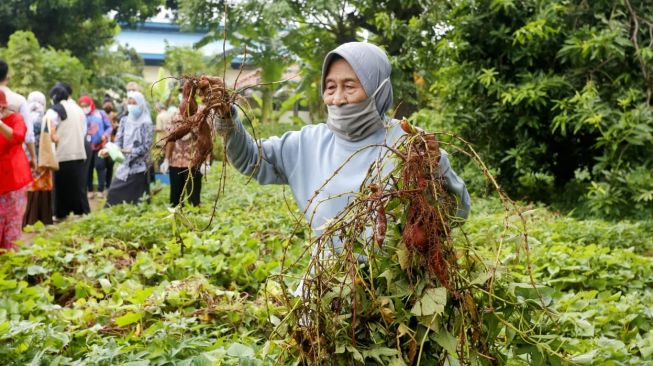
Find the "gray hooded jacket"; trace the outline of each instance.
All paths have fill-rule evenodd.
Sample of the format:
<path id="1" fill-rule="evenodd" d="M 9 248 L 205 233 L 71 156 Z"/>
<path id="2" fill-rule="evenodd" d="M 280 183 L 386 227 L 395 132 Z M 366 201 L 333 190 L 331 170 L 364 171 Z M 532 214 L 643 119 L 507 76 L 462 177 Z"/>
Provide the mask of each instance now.
<path id="1" fill-rule="evenodd" d="M 321 232 L 320 228 L 342 210 L 359 190 L 370 166 L 387 151 L 376 144 L 392 144 L 404 133 L 397 120 L 386 119 L 386 126 L 376 131 L 366 138 L 354 142 L 341 139 L 324 124 L 307 125 L 300 130 L 288 132 L 279 137 L 272 137 L 261 141 L 263 158 L 257 168 L 259 152 L 255 143 L 236 115 L 234 131 L 230 134 L 227 146 L 227 155 L 233 166 L 245 175 L 253 175 L 260 184 L 289 184 L 295 200 L 316 234 Z M 352 42 L 340 46 L 326 56 L 323 68 L 323 80 L 329 65 L 336 54 L 348 61 L 357 75 L 368 95 L 378 88 L 381 82 L 390 76 L 390 63 L 384 52 L 377 47 L 366 43 Z M 450 167 L 447 153 L 442 149 L 440 168 L 448 189 L 459 197 L 458 217 L 467 218 L 470 207 L 470 198 L 464 183 Z M 392 86 L 387 82 L 377 95 L 377 110 L 383 115 L 392 104 Z M 333 176 L 338 168 L 340 173 Z"/>

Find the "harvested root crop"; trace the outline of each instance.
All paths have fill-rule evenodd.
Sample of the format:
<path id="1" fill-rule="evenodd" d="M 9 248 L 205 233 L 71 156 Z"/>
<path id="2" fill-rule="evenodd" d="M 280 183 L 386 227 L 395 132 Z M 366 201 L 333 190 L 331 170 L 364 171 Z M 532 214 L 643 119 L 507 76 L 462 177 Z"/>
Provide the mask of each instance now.
<path id="1" fill-rule="evenodd" d="M 167 137 L 167 141 L 176 141 L 191 132 L 196 141 L 196 147 L 192 155 L 192 166 L 198 166 L 210 156 L 213 150 L 214 121 L 229 116 L 237 94 L 231 90 L 227 89 L 222 79 L 205 75 L 197 77 L 186 76 L 181 79 L 183 84 L 182 95 L 182 101 L 179 108 L 183 119 L 183 124 Z M 229 131 L 218 130 L 218 134 L 225 134 Z M 201 100 L 202 105 L 198 107 L 197 98 Z"/>
<path id="2" fill-rule="evenodd" d="M 286 295 L 287 307 L 292 310 L 277 328 L 276 333 L 284 339 L 289 353 L 308 365 L 352 365 L 356 364 L 415 365 L 500 365 L 517 358 L 517 364 L 529 364 L 536 360 L 542 364 L 560 364 L 565 356 L 557 353 L 546 332 L 557 325 L 534 283 L 526 283 L 501 271 L 501 256 L 510 254 L 502 243 L 506 235 L 521 238 L 524 250 L 528 248 L 525 224 L 518 210 L 496 185 L 497 192 L 506 209 L 505 232 L 485 247 L 471 247 L 461 230 L 460 219 L 455 217 L 457 201 L 446 189 L 440 174 L 440 143 L 447 143 L 448 149 L 464 154 L 476 162 L 491 183 L 495 181 L 470 146 L 456 147 L 449 135 L 424 133 L 403 122 L 406 134 L 395 146 L 384 146 L 388 152 L 371 168 L 360 192 L 340 214 L 327 224 L 322 235 L 312 240 L 308 270 L 304 273 L 301 297 Z M 522 225 L 508 225 L 510 215 Z M 449 141 L 438 143 L 438 137 L 448 137 Z M 292 276 L 293 269 L 288 267 L 285 272 Z"/>

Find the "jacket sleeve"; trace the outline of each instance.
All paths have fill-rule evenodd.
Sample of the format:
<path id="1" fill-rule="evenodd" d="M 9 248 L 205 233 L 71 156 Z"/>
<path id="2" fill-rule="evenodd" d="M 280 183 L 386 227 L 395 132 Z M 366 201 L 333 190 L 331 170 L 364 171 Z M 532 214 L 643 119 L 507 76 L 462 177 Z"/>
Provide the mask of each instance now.
<path id="1" fill-rule="evenodd" d="M 457 207 L 456 216 L 462 219 L 466 219 L 469 215 L 471 204 L 471 199 L 465 184 L 463 181 L 455 172 L 451 167 L 448 157 L 448 153 L 444 150 L 440 149 L 441 156 L 439 164 L 440 174 L 444 179 L 447 190 L 456 195 L 457 203 Z"/>
<path id="2" fill-rule="evenodd" d="M 240 172 L 245 175 L 252 176 L 261 184 L 288 184 L 288 176 L 295 164 L 300 135 L 298 131 L 287 132 L 280 137 L 272 137 L 260 141 L 260 148 L 244 127 L 237 113 L 232 113 L 234 120 L 234 128 L 228 136 L 227 149 L 227 156 L 231 164 Z"/>

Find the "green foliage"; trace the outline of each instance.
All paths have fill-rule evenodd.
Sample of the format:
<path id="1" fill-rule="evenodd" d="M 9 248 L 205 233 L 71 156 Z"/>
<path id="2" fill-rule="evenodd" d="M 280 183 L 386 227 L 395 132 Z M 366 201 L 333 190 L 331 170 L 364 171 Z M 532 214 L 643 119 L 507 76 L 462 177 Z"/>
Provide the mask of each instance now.
<path id="1" fill-rule="evenodd" d="M 450 26 L 442 21 L 446 13 L 444 4 L 440 2 L 427 2 L 412 0 L 393 0 L 375 1 L 366 0 L 355 2 L 358 12 L 353 18 L 358 26 L 371 32 L 370 41 L 376 43 L 386 50 L 390 57 L 393 68 L 392 75 L 393 86 L 395 91 L 396 118 L 407 117 L 424 105 L 428 91 L 425 87 L 423 79 L 427 77 L 430 70 L 436 70 L 440 65 L 437 50 L 433 45 L 438 42 Z"/>
<path id="2" fill-rule="evenodd" d="M 0 257 L 0 358 L 8 365 L 21 365 L 29 362 L 67 365 L 76 363 L 119 364 L 139 361 L 154 365 L 164 365 L 174 362 L 209 364 L 219 359 L 229 364 L 264 354 L 263 343 L 272 327 L 267 319 L 280 317 L 278 306 L 262 300 L 279 293 L 273 281 L 265 282 L 269 275 L 280 267 L 281 254 L 293 225 L 291 214 L 278 209 L 282 192 L 280 187 L 269 189 L 244 184 L 246 177 L 233 176 L 241 183 L 228 187 L 211 226 L 205 231 L 196 230 L 207 225 L 211 214 L 211 204 L 204 204 L 200 210 L 187 208 L 185 221 L 193 230 L 181 224 L 174 230 L 176 216 L 166 209 L 167 195 L 155 195 L 153 204 L 123 205 L 100 211 L 75 222 L 68 222 L 49 229 L 33 228 L 37 233 L 29 245 Z M 203 199 L 207 202 L 215 198 L 216 183 L 204 188 Z M 183 256 L 174 232 L 180 235 L 185 245 Z M 270 220 L 260 220 L 258 214 L 264 215 Z M 218 171 L 210 182 L 217 182 Z M 230 169 L 230 176 L 238 173 Z"/>
<path id="3" fill-rule="evenodd" d="M 325 120 L 325 109 L 320 90 L 321 84 L 321 70 L 324 57 L 329 51 L 338 46 L 341 41 L 355 39 L 356 27 L 347 20 L 346 14 L 338 2 L 306 1 L 289 1 L 290 13 L 291 18 L 298 22 L 298 26 L 289 29 L 285 39 L 285 43 L 289 50 L 301 60 L 302 66 L 300 70 L 302 78 L 298 89 L 304 93 L 311 121 L 321 122 Z M 320 19 L 322 26 L 316 26 L 315 19 Z"/>
<path id="4" fill-rule="evenodd" d="M 272 1 L 245 1 L 240 3 L 236 11 L 237 17 L 231 27 L 238 30 L 233 34 L 232 42 L 251 58 L 253 62 L 261 68 L 261 82 L 266 85 L 260 85 L 262 93 L 261 119 L 263 123 L 273 122 L 273 93 L 279 86 L 271 83 L 280 81 L 285 70 L 291 61 L 284 43 L 284 39 L 287 34 L 285 20 L 287 19 L 288 7 L 284 2 Z"/>
<path id="5" fill-rule="evenodd" d="M 102 46 L 108 46 L 117 32 L 117 21 L 128 21 L 143 20 L 157 13 L 158 7 L 163 4 L 161 0 L 97 1 L 71 0 L 40 0 L 34 1 L 12 0 L 4 0 L 0 6 L 0 43 L 6 42 L 8 36 L 19 30 L 25 30 L 33 32 L 42 45 L 52 47 L 56 49 L 66 49 L 71 51 L 72 55 L 84 59 Z M 109 12 L 116 12 L 113 19 L 108 16 Z"/>
<path id="6" fill-rule="evenodd" d="M 43 77 L 45 83 L 43 91 L 47 91 L 57 81 L 63 81 L 67 82 L 72 86 L 73 90 L 79 92 L 88 80 L 90 73 L 80 61 L 80 60 L 73 56 L 67 50 L 59 51 L 51 47 L 40 51 L 44 60 Z"/>
<path id="7" fill-rule="evenodd" d="M 284 41 L 287 34 L 286 30 L 289 10 L 286 2 L 272 1 L 243 1 L 227 8 L 227 39 L 241 52 L 256 65 L 261 68 L 260 78 L 263 85 L 259 86 L 262 93 L 261 121 L 265 123 L 272 122 L 273 100 L 273 93 L 279 87 L 275 83 L 280 81 L 284 71 L 292 60 L 289 56 Z M 224 40 L 224 27 L 222 23 L 225 10 L 223 2 L 211 3 L 192 1 L 187 1 L 181 3 L 180 12 L 180 19 L 185 22 L 194 26 L 205 26 L 212 30 L 205 36 L 200 45 L 211 41 Z M 216 58 L 222 61 L 224 55 L 220 54 Z M 221 67 L 223 62 L 217 62 Z"/>
<path id="8" fill-rule="evenodd" d="M 10 69 L 10 85 L 15 91 L 23 94 L 27 94 L 34 90 L 34 86 L 38 88 L 43 85 L 43 70 L 45 61 L 40 49 L 39 43 L 32 32 L 23 31 L 19 31 L 11 35 L 4 55 L 7 63 Z"/>
<path id="9" fill-rule="evenodd" d="M 188 47 L 181 47 L 166 45 L 165 58 L 164 67 L 174 75 L 182 76 L 185 75 L 190 75 L 211 74 L 211 71 L 201 51 Z"/>
<path id="10" fill-rule="evenodd" d="M 100 97 L 108 90 L 112 90 L 118 93 L 124 92 L 126 83 L 130 81 L 135 81 L 144 84 L 142 74 L 144 65 L 143 61 L 133 48 L 128 48 L 118 45 L 116 49 L 112 50 L 108 47 L 102 47 L 94 53 L 90 59 L 88 67 L 91 71 L 87 89 L 90 94 Z"/>
<path id="11" fill-rule="evenodd" d="M 451 3 L 441 25 L 448 28 L 434 47 L 439 65 L 426 76 L 433 94 L 431 103 L 441 116 L 425 127 L 454 131 L 475 144 L 483 157 L 498 170 L 504 187 L 514 196 L 548 202 L 565 202 L 579 213 L 588 212 L 609 217 L 630 215 L 644 217 L 651 215 L 651 177 L 653 134 L 651 103 L 653 65 L 648 46 L 653 41 L 646 26 L 636 27 L 635 23 L 652 24 L 645 1 L 571 3 L 565 1 L 481 2 L 471 0 Z"/>
<path id="12" fill-rule="evenodd" d="M 0 357 L 7 365 L 38 364 L 153 364 L 294 364 L 284 347 L 288 340 L 274 340 L 271 331 L 277 329 L 290 309 L 282 307 L 281 283 L 277 280 L 284 247 L 290 247 L 286 266 L 305 250 L 302 230 L 291 242 L 286 241 L 294 228 L 295 209 L 288 213 L 282 187 L 256 185 L 229 169 L 229 179 L 212 225 L 202 232 L 209 220 L 219 169 L 214 169 L 204 188 L 201 209 L 186 208 L 186 225 L 166 208 L 167 194 L 156 194 L 151 204 L 117 206 L 55 227 L 34 227 L 32 240 L 18 251 L 0 256 Z M 649 221 L 612 223 L 601 220 L 582 220 L 560 216 L 538 207 L 523 212 L 528 221 L 530 253 L 535 281 L 553 290 L 546 292 L 560 328 L 550 329 L 546 339 L 561 339 L 565 342 L 550 344 L 573 361 L 585 364 L 643 364 L 650 358 L 653 317 L 653 293 L 652 226 Z M 470 247 L 480 251 L 493 246 L 504 225 L 501 204 L 492 200 L 474 200 L 474 214 L 463 227 Z M 441 312 L 444 299 L 435 287 L 406 308 L 401 296 L 378 299 L 367 307 L 374 319 L 408 320 Z M 396 357 L 397 348 L 387 346 L 394 335 L 378 337 L 378 346 L 366 349 L 347 346 L 338 350 L 337 357 L 362 357 L 368 364 L 387 364 Z M 514 256 L 519 240 L 509 238 L 499 260 L 507 267 L 499 276 L 517 283 L 527 283 L 523 250 L 519 261 Z M 377 256 L 375 264 L 387 266 L 385 274 L 374 270 L 379 288 L 388 288 L 396 295 L 404 284 L 406 273 L 392 257 Z M 455 337 L 435 328 L 427 336 L 430 349 L 452 349 Z M 495 294 L 514 299 L 521 306 L 536 304 L 528 287 L 513 286 L 512 292 Z M 535 364 L 525 356 L 541 354 L 525 345 L 507 359 L 508 364 Z M 397 334 L 402 345 L 408 346 L 412 337 L 421 342 L 423 334 L 406 333 L 408 328 L 400 327 Z M 183 257 L 173 229 L 174 224 L 185 245 Z M 282 285 L 293 289 L 299 276 L 295 277 Z M 423 351 L 422 364 L 429 364 L 431 353 Z M 483 283 L 483 272 L 478 271 L 478 283 Z M 374 335 L 385 328 L 369 328 Z M 497 336 L 512 336 L 503 329 Z"/>
<path id="13" fill-rule="evenodd" d="M 8 47 L 4 49 L 0 48 L 0 58 L 5 59 L 10 68 L 10 79 L 9 86 L 17 92 L 26 95 L 35 89 L 46 93 L 58 81 L 68 82 L 72 86 L 75 96 L 83 94 L 89 94 L 99 99 L 108 91 L 122 92 L 126 83 L 131 80 L 142 82 L 143 60 L 136 54 L 134 50 L 119 46 L 113 51 L 105 46 L 86 58 L 87 65 L 83 63 L 68 50 L 58 50 L 51 47 L 41 48 L 34 35 L 28 31 L 18 31 L 10 37 Z"/>

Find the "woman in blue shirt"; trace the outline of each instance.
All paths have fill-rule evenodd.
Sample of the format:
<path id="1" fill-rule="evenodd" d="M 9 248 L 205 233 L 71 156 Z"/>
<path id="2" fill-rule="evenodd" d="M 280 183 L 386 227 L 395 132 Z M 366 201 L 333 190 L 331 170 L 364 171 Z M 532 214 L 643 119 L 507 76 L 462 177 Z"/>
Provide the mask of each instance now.
<path id="1" fill-rule="evenodd" d="M 96 109 L 94 102 L 89 96 L 83 96 L 79 98 L 79 104 L 86 116 L 87 122 L 87 140 L 90 139 L 92 154 L 88 159 L 91 159 L 88 174 L 87 187 L 92 199 L 94 195 L 93 186 L 93 174 L 94 168 L 97 173 L 98 182 L 97 189 L 98 194 L 103 194 L 106 178 L 107 170 L 106 158 L 102 158 L 98 156 L 99 150 L 103 148 L 106 143 L 110 139 L 112 131 L 112 125 L 104 111 Z"/>

